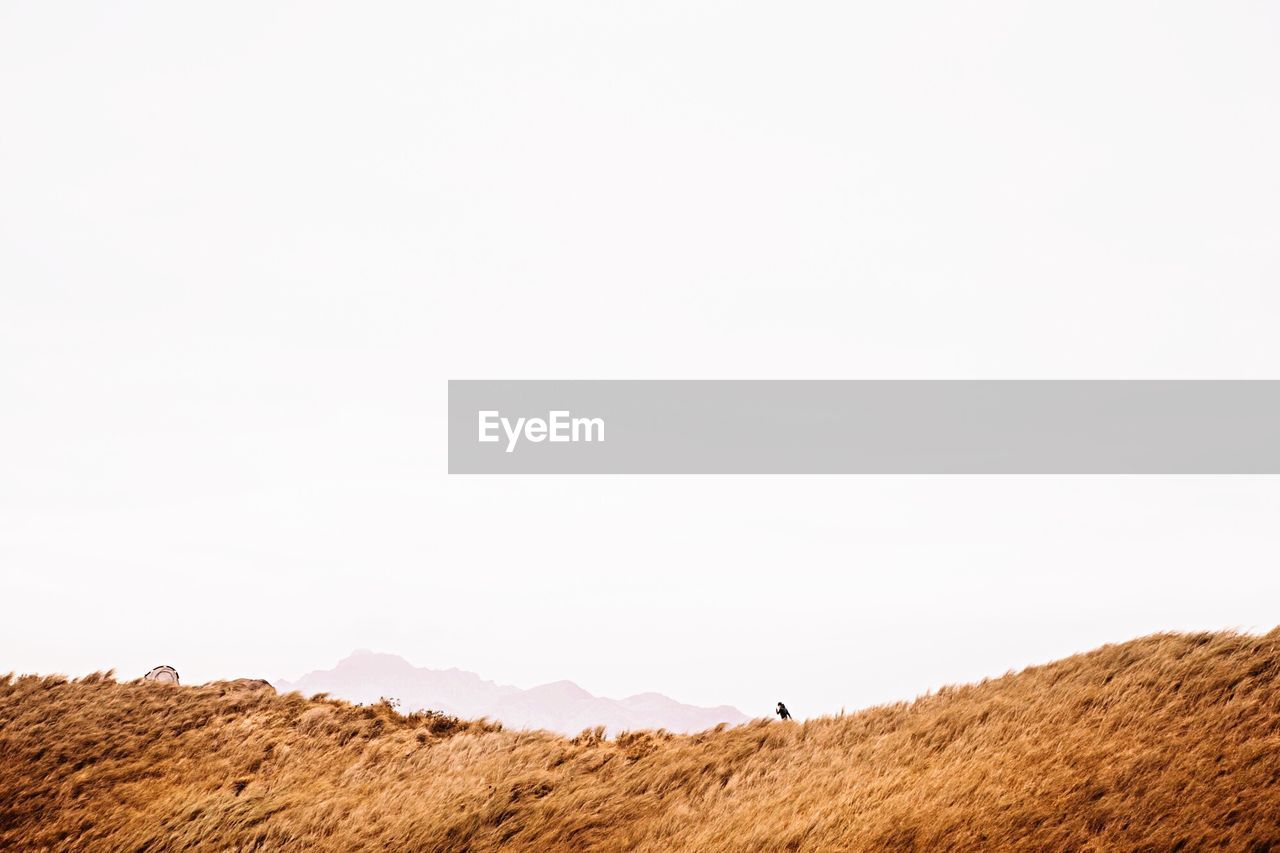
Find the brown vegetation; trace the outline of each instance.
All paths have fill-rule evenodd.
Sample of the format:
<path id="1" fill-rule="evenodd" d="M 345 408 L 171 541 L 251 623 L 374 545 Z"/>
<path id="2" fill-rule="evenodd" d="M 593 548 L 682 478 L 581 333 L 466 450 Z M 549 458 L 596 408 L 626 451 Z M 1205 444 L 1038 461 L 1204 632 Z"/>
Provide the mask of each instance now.
<path id="1" fill-rule="evenodd" d="M 1280 840 L 1280 631 L 1261 637 L 1230 634 L 1161 635 L 1113 646 L 980 684 L 943 690 L 916 701 L 802 723 L 766 722 L 683 737 L 645 731 L 607 740 L 591 731 L 572 739 L 431 715 L 401 715 L 388 705 L 362 707 L 231 683 L 198 686 L 31 677 L 0 679 L 0 849 L 495 849 L 787 850 L 870 849 L 1266 849 Z"/>

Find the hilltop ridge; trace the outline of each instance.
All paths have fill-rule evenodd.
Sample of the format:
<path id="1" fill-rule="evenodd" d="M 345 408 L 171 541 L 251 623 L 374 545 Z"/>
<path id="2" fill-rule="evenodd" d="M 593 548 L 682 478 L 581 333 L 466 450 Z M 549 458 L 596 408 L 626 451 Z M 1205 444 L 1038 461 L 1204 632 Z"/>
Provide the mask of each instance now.
<path id="1" fill-rule="evenodd" d="M 197 686 L 27 676 L 0 679 L 0 848 L 405 849 L 863 850 L 880 849 L 1273 849 L 1280 839 L 1280 630 L 1262 636 L 1222 633 L 1153 635 L 968 686 L 950 687 L 916 700 L 802 723 L 763 721 L 686 736 L 645 730 L 605 740 L 597 729 L 569 738 L 546 732 L 517 732 L 440 715 L 400 714 L 386 705 L 366 707 L 225 683 Z"/>

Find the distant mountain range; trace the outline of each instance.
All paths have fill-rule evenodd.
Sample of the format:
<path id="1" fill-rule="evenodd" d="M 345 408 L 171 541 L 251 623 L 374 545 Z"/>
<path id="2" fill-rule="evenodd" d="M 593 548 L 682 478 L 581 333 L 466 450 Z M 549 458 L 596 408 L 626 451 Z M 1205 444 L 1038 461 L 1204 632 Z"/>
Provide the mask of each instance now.
<path id="1" fill-rule="evenodd" d="M 573 735 L 587 728 L 604 725 L 611 735 L 626 730 L 662 728 L 675 732 L 691 732 L 709 728 L 721 723 L 740 724 L 749 718 L 731 706 L 708 708 L 684 704 L 657 693 L 643 693 L 621 699 L 597 697 L 570 681 L 560 681 L 525 689 L 484 680 L 478 674 L 456 669 L 441 670 L 416 667 L 397 655 L 358 650 L 329 670 L 313 671 L 294 681 L 276 680 L 271 683 L 280 693 L 297 691 L 307 696 L 322 693 L 359 703 L 373 703 L 384 697 L 399 699 L 403 711 L 432 709 L 464 718 L 486 717 L 501 722 L 509 728 L 545 729 Z"/>

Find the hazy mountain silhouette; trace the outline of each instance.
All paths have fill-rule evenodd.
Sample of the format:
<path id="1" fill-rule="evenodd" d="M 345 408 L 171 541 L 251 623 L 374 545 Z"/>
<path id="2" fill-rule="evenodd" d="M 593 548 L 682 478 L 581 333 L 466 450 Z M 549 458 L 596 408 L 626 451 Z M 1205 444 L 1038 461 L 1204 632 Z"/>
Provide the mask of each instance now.
<path id="1" fill-rule="evenodd" d="M 433 709 L 465 718 L 486 717 L 513 728 L 542 728 L 569 734 L 603 724 L 611 734 L 626 730 L 662 728 L 675 732 L 699 731 L 722 723 L 739 724 L 749 719 L 733 706 L 706 708 L 687 705 L 657 693 L 643 693 L 621 699 L 597 697 L 570 681 L 559 681 L 525 689 L 484 680 L 478 674 L 456 669 L 439 670 L 416 667 L 397 655 L 358 650 L 331 669 L 307 673 L 295 681 L 277 680 L 271 683 L 280 692 L 297 691 L 307 696 L 322 693 L 360 703 L 373 703 L 386 696 L 401 700 L 401 711 Z"/>

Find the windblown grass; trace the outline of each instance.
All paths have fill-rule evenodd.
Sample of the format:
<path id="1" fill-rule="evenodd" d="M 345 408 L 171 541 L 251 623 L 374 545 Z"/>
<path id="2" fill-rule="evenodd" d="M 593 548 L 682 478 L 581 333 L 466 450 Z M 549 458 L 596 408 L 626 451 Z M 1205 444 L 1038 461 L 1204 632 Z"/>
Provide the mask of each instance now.
<path id="1" fill-rule="evenodd" d="M 949 688 L 916 701 L 802 723 L 760 722 L 688 736 L 643 731 L 608 740 L 591 731 L 571 740 L 544 732 L 511 732 L 490 724 L 272 693 L 247 682 L 195 687 L 116 681 L 104 674 L 73 681 L 28 676 L 0 679 L 0 849 L 454 849 L 825 850 L 892 849 L 1265 849 L 1280 844 L 1280 631 L 1261 637 L 1233 634 L 1156 635 L 974 685 Z"/>

